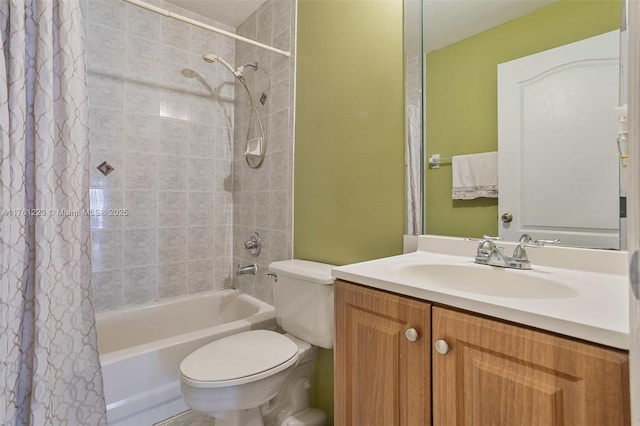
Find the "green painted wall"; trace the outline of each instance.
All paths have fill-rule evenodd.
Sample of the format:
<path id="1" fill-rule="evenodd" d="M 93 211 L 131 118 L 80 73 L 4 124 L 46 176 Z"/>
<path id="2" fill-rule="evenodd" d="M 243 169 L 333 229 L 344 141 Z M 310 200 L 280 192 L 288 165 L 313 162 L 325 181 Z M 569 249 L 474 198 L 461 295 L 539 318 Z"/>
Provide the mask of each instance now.
<path id="1" fill-rule="evenodd" d="M 426 55 L 426 134 L 427 154 L 440 153 L 442 157 L 497 150 L 497 64 L 573 42 L 619 28 L 620 18 L 620 2 L 616 0 L 561 1 L 494 28 Z M 439 169 L 427 169 L 425 176 L 426 194 L 425 206 L 426 220 L 426 232 L 430 234 L 479 237 L 484 234 L 498 235 L 498 216 L 497 199 L 480 199 L 468 201 L 451 199 L 451 166 L 443 166 Z"/>
<path id="2" fill-rule="evenodd" d="M 340 265 L 401 253 L 404 228 L 404 148 L 403 47 L 402 0 L 374 0 L 347 1 L 299 0 L 298 9 L 296 130 L 294 190 L 294 257 Z M 322 409 L 329 415 L 329 425 L 333 425 L 333 351 L 320 350 L 312 377 L 311 397 L 313 405 Z"/>
<path id="3" fill-rule="evenodd" d="M 294 253 L 296 257 L 340 265 L 401 253 L 404 227 L 404 129 L 402 0 L 376 0 L 356 1 L 300 0 L 298 7 L 298 27 L 294 197 Z"/>

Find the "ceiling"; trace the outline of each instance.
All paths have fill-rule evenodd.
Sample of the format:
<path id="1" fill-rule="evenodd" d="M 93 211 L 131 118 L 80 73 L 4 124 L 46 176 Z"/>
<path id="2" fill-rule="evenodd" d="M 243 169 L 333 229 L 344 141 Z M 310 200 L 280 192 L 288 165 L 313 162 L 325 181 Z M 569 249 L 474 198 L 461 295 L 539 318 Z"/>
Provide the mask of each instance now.
<path id="1" fill-rule="evenodd" d="M 236 28 L 264 2 L 264 0 L 167 0 L 168 2 L 212 19 L 216 21 L 230 26 Z"/>
<path id="2" fill-rule="evenodd" d="M 438 49 L 524 15 L 540 8 L 550 5 L 559 0 L 424 0 L 424 48 L 426 53 Z"/>
<path id="3" fill-rule="evenodd" d="M 424 0 L 424 21 L 423 40 L 425 52 L 435 50 L 531 12 L 553 3 L 559 0 Z M 167 0 L 171 3 L 235 28 L 239 25 L 262 4 L 264 0 Z M 417 0 L 405 0 L 406 16 L 414 16 L 414 11 L 419 11 L 419 4 Z M 407 29 L 406 36 L 408 40 L 419 40 L 419 24 Z M 367 0 L 361 0 L 362 7 L 366 7 Z M 336 0 L 340 1 L 354 1 L 352 0 Z"/>

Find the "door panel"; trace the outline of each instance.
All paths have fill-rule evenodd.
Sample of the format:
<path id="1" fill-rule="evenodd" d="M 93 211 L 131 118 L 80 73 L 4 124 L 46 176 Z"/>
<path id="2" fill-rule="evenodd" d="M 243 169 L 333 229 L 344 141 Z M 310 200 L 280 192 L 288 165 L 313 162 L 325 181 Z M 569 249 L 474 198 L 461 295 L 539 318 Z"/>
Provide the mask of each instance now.
<path id="1" fill-rule="evenodd" d="M 335 362 L 335 424 L 341 426 L 398 426 L 429 425 L 431 420 L 430 401 L 430 304 L 344 282 L 337 281 L 335 285 L 336 327 Z M 404 334 L 409 327 L 415 329 L 418 334 L 417 340 L 412 342 Z"/>
<path id="2" fill-rule="evenodd" d="M 499 233 L 504 239 L 517 240 L 522 233 L 529 233 L 536 239 L 560 239 L 562 244 L 604 248 L 619 248 L 619 173 L 617 144 L 618 114 L 614 108 L 619 104 L 619 32 L 615 31 L 498 65 L 499 214 L 510 213 L 514 221 L 506 223 L 499 219 Z"/>
<path id="3" fill-rule="evenodd" d="M 601 425 L 628 425 L 630 421 L 628 371 L 628 355 L 622 352 L 559 337 L 545 333 L 435 306 L 432 310 L 433 340 L 444 339 L 450 347 L 445 355 L 433 352 L 433 372 L 434 424 L 441 426 L 457 425 L 461 426 L 566 425 L 596 426 Z"/>

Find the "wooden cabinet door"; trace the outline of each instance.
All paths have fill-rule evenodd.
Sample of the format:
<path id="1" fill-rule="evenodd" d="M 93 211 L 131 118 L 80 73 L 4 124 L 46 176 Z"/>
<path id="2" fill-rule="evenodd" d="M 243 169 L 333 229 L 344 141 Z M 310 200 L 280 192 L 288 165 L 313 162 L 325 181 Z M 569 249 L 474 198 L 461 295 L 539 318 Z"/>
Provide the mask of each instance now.
<path id="1" fill-rule="evenodd" d="M 340 426 L 418 426 L 429 425 L 431 420 L 430 377 L 430 304 L 348 283 L 337 281 L 335 287 L 336 337 L 334 352 L 335 362 L 335 425 Z M 418 335 L 417 341 L 410 341 L 405 334 L 406 330 L 414 328 Z"/>
<path id="2" fill-rule="evenodd" d="M 572 426 L 613 426 L 630 424 L 628 357 L 626 353 L 580 342 L 537 331 L 434 306 L 432 313 L 432 333 L 434 344 L 439 338 L 447 342 L 450 351 L 443 355 L 433 350 L 433 372 L 434 424 L 438 426 L 460 425 L 469 426 L 511 426 L 528 425 L 551 426 L 557 425 Z"/>

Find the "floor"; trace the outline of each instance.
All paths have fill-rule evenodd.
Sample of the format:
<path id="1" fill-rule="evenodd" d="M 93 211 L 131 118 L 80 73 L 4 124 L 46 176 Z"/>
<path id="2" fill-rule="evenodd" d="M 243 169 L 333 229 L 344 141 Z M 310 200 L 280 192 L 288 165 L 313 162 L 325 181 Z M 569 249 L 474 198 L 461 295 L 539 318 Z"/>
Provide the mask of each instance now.
<path id="1" fill-rule="evenodd" d="M 215 426 L 215 419 L 206 415 L 201 413 L 197 413 L 190 410 L 185 412 L 184 412 L 163 421 L 155 424 L 154 426 Z"/>

